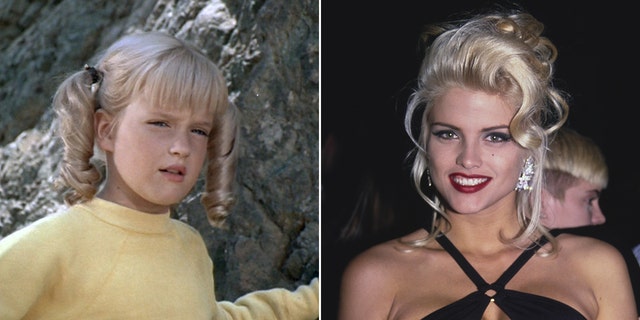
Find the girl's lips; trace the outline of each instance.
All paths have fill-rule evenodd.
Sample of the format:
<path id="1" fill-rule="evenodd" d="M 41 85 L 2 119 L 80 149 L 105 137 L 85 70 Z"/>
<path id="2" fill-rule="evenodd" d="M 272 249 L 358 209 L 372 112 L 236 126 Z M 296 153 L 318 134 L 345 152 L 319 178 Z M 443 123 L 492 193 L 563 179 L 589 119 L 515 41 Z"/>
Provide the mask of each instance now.
<path id="1" fill-rule="evenodd" d="M 451 174 L 449 177 L 451 185 L 458 191 L 464 193 L 473 193 L 477 192 L 481 190 L 488 185 L 491 180 L 491 178 L 484 176 L 471 176 L 460 174 Z"/>
<path id="2" fill-rule="evenodd" d="M 185 175 L 186 173 L 186 167 L 181 165 L 172 165 L 162 169 L 161 170 L 161 171 L 171 173 L 182 175 Z"/>
<path id="3" fill-rule="evenodd" d="M 184 178 L 186 174 L 186 167 L 178 165 L 173 165 L 162 169 L 160 169 L 160 171 L 169 181 L 174 182 L 180 182 L 184 181 Z"/>

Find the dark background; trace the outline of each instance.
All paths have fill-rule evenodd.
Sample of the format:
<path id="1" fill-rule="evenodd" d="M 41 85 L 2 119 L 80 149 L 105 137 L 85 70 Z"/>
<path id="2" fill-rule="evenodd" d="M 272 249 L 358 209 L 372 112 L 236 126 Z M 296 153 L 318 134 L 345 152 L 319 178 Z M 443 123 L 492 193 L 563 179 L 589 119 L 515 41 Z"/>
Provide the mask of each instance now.
<path id="1" fill-rule="evenodd" d="M 321 110 L 322 168 L 321 233 L 322 319 L 335 319 L 339 279 L 345 263 L 356 253 L 373 244 L 417 229 L 431 212 L 417 197 L 409 185 L 408 166 L 402 160 L 411 147 L 402 126 L 403 112 L 409 87 L 417 75 L 420 59 L 418 52 L 418 35 L 421 27 L 427 23 L 448 20 L 458 13 L 486 6 L 490 1 L 394 1 L 381 6 L 368 2 L 359 7 L 349 8 L 324 1 L 321 10 L 322 103 Z M 598 236 L 625 250 L 640 242 L 635 221 L 638 214 L 637 201 L 640 197 L 640 158 L 637 154 L 638 140 L 638 102 L 637 57 L 634 48 L 639 38 L 632 9 L 609 2 L 587 4 L 579 1 L 517 1 L 528 11 L 545 24 L 545 34 L 556 44 L 559 54 L 556 64 L 554 85 L 570 94 L 571 111 L 567 125 L 592 138 L 603 149 L 609 168 L 609 185 L 602 194 L 600 204 L 607 218 L 606 224 L 595 229 Z M 373 225 L 370 208 L 362 208 L 363 218 L 361 233 L 345 239 L 339 239 L 339 233 L 356 208 L 358 197 L 366 190 L 378 192 L 381 225 Z"/>

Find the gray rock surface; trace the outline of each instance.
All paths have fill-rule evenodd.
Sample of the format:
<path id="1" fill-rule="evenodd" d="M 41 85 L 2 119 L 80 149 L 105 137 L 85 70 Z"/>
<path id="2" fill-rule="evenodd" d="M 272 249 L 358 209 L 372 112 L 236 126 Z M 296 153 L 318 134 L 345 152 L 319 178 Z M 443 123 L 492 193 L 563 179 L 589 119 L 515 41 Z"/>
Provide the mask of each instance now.
<path id="1" fill-rule="evenodd" d="M 241 110 L 241 151 L 238 174 L 238 202 L 224 228 L 211 228 L 196 195 L 202 188 L 202 182 L 178 207 L 176 217 L 196 227 L 204 237 L 215 265 L 216 293 L 219 300 L 233 299 L 246 292 L 274 287 L 294 288 L 319 275 L 319 145 L 319 2 L 303 0 L 227 1 L 181 0 L 128 0 L 106 1 L 62 0 L 2 0 L 0 7 L 0 142 L 0 238 L 42 217 L 65 208 L 61 198 L 52 187 L 61 157 L 61 144 L 53 134 L 57 123 L 50 108 L 53 92 L 65 75 L 93 62 L 97 53 L 123 34 L 136 30 L 165 30 L 200 46 L 223 71 L 228 83 L 231 98 Z"/>

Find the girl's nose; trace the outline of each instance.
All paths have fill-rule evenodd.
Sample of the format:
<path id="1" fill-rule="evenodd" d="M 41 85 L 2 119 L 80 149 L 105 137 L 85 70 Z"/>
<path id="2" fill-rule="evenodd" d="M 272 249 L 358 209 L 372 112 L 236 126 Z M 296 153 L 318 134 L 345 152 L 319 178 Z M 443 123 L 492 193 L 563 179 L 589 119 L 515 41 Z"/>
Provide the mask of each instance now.
<path id="1" fill-rule="evenodd" d="M 181 158 L 185 158 L 189 156 L 191 152 L 191 146 L 189 141 L 188 134 L 177 134 L 172 143 L 169 150 L 170 154 L 177 156 Z"/>

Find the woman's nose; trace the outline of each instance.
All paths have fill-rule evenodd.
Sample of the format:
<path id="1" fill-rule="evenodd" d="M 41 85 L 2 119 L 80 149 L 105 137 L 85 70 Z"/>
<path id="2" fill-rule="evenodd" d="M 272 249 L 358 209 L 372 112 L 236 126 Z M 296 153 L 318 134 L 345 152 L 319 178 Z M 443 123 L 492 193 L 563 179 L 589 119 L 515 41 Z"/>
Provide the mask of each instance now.
<path id="1" fill-rule="evenodd" d="M 478 167 L 482 164 L 480 153 L 477 146 L 473 143 L 463 142 L 461 146 L 460 152 L 456 160 L 456 163 L 468 169 Z"/>

